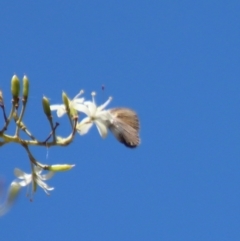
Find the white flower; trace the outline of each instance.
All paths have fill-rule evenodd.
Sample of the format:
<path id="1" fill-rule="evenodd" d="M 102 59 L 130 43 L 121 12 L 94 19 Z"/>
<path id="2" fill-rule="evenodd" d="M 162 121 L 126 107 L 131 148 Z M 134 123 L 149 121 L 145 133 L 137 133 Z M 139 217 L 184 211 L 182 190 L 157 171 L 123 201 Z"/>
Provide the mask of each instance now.
<path id="1" fill-rule="evenodd" d="M 98 131 L 102 138 L 105 138 L 107 134 L 109 122 L 110 120 L 110 116 L 108 111 L 103 109 L 111 102 L 112 98 L 111 97 L 103 104 L 97 107 L 95 101 L 94 97 L 96 96 L 95 92 L 92 92 L 92 101 L 86 101 L 82 104 L 77 106 L 76 107 L 75 109 L 80 112 L 82 112 L 87 115 L 77 126 L 77 130 L 81 136 L 85 134 L 89 131 L 93 124 L 93 123 L 96 124 Z"/>
<path id="2" fill-rule="evenodd" d="M 80 95 L 84 93 L 84 91 L 82 90 L 71 100 L 69 100 L 69 105 L 70 109 L 71 107 L 75 109 L 76 109 L 77 106 L 82 104 L 84 100 L 84 98 L 78 98 Z M 50 105 L 50 107 L 51 111 L 55 111 L 55 110 L 57 111 L 57 115 L 58 117 L 62 117 L 66 112 L 66 109 L 64 104 L 53 104 L 55 105 Z"/>
<path id="3" fill-rule="evenodd" d="M 28 186 L 31 182 L 32 184 L 32 195 L 36 190 L 37 186 L 40 186 L 45 192 L 45 193 L 49 195 L 49 192 L 47 191 L 50 191 L 54 189 L 53 187 L 49 187 L 44 181 L 45 181 L 51 178 L 54 174 L 54 172 L 51 172 L 51 171 L 46 174 L 42 174 L 41 176 L 41 171 L 42 173 L 43 169 L 37 166 L 34 166 L 33 171 L 31 174 L 28 174 L 24 172 L 17 168 L 14 169 L 14 173 L 15 175 L 18 179 L 14 181 L 16 182 L 22 187 Z M 18 180 L 19 179 L 21 180 Z"/>
<path id="4" fill-rule="evenodd" d="M 87 116 L 79 123 L 78 123 L 76 128 L 80 135 L 84 135 L 89 131 L 93 124 L 96 124 L 98 131 L 102 138 L 105 138 L 109 130 L 111 131 L 117 140 L 129 148 L 133 148 L 137 147 L 140 143 L 139 130 L 140 128 L 139 119 L 135 111 L 128 108 L 124 108 L 122 107 L 104 110 L 106 106 L 110 103 L 112 99 L 111 97 L 103 104 L 97 107 L 94 98 L 96 94 L 93 91 L 92 96 L 92 101 L 86 101 L 82 104 L 77 106 L 76 109 L 77 111 L 85 113 Z"/>
<path id="5" fill-rule="evenodd" d="M 32 188 L 31 199 L 33 194 L 36 191 L 37 185 L 39 186 L 49 195 L 48 191 L 50 191 L 54 189 L 53 187 L 49 187 L 44 181 L 49 179 L 53 176 L 54 172 L 49 172 L 45 175 L 41 175 L 42 170 L 43 169 L 37 166 L 34 166 L 33 171 L 33 173 L 31 174 L 24 173 L 24 172 L 17 168 L 14 169 L 14 173 L 15 175 L 18 179 L 14 180 L 10 185 L 6 199 L 4 203 L 0 204 L 0 216 L 4 215 L 10 209 L 17 199 L 19 195 L 21 188 L 27 186 L 31 183 L 32 183 Z"/>

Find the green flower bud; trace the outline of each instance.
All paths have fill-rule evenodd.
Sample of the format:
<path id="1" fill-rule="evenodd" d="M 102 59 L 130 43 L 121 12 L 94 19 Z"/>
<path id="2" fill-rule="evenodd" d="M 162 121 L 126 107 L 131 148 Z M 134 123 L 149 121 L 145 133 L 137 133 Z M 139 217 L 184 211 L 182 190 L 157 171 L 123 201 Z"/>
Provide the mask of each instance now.
<path id="1" fill-rule="evenodd" d="M 14 99 L 18 99 L 20 91 L 20 82 L 17 76 L 15 74 L 12 78 L 11 83 L 11 90 L 13 98 Z"/>
<path id="2" fill-rule="evenodd" d="M 29 81 L 26 75 L 24 75 L 23 80 L 23 98 L 26 100 L 28 98 L 29 86 Z"/>
<path id="3" fill-rule="evenodd" d="M 14 181 L 15 182 L 12 182 L 9 188 L 7 195 L 6 201 L 2 204 L 0 206 L 0 216 L 2 216 L 7 213 L 17 199 L 20 192 L 21 188 L 20 184 Z"/>
<path id="4" fill-rule="evenodd" d="M 63 92 L 62 95 L 62 99 L 65 106 L 67 113 L 69 110 L 69 99 L 65 92 Z"/>
<path id="5" fill-rule="evenodd" d="M 7 205 L 11 205 L 17 198 L 20 191 L 21 187 L 17 182 L 12 182 L 9 189 L 8 194 L 7 201 Z"/>
<path id="6" fill-rule="evenodd" d="M 70 108 L 70 116 L 73 118 L 78 117 L 78 113 L 74 108 Z"/>
<path id="7" fill-rule="evenodd" d="M 46 114 L 47 117 L 50 117 L 51 115 L 50 104 L 48 98 L 47 98 L 44 96 L 42 100 L 43 109 L 45 114 Z"/>
<path id="8" fill-rule="evenodd" d="M 56 165 L 52 165 L 48 167 L 48 169 L 49 171 L 58 172 L 71 170 L 75 165 L 63 164 L 62 165 L 58 164 Z"/>

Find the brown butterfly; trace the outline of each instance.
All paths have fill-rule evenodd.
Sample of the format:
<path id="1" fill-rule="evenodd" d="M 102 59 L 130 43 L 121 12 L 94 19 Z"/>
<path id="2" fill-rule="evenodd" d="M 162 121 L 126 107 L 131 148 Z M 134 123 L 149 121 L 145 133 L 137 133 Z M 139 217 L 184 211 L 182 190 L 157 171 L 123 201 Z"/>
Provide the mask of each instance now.
<path id="1" fill-rule="evenodd" d="M 112 118 L 111 122 L 112 123 L 108 126 L 110 130 L 114 135 L 118 141 L 122 143 L 126 146 L 130 148 L 134 148 L 138 146 L 140 144 L 139 131 L 140 128 L 139 121 L 137 114 L 133 110 L 126 108 L 115 108 L 109 110 L 110 113 Z"/>

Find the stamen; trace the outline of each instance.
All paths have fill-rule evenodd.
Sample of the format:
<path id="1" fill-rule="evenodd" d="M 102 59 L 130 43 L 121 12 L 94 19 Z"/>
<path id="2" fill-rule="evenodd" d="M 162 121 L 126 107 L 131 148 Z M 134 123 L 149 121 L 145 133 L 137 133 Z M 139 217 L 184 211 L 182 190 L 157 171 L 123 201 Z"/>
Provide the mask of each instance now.
<path id="1" fill-rule="evenodd" d="M 80 92 L 73 98 L 76 99 L 77 98 L 84 93 L 84 90 L 80 90 Z"/>
<path id="2" fill-rule="evenodd" d="M 95 99 L 94 97 L 96 96 L 96 92 L 93 92 L 91 93 L 92 97 L 92 101 L 96 106 Z"/>
<path id="3" fill-rule="evenodd" d="M 105 103 L 98 107 L 98 108 L 100 111 L 104 109 L 105 109 L 106 106 L 111 102 L 113 98 L 111 97 L 109 97 L 107 101 Z"/>

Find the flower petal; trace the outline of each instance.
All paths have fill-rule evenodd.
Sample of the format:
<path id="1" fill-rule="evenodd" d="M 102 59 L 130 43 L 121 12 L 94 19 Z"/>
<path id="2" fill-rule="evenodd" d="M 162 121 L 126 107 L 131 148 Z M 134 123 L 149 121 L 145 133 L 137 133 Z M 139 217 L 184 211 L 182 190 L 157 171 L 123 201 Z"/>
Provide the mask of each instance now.
<path id="1" fill-rule="evenodd" d="M 76 108 L 78 108 L 78 105 L 83 105 L 84 99 L 82 98 L 80 99 L 75 100 L 71 102 L 70 103 L 70 107 L 71 107 L 77 110 Z"/>
<path id="2" fill-rule="evenodd" d="M 89 111 L 88 107 L 81 103 L 73 102 L 72 105 L 73 108 L 79 112 L 81 112 L 87 115 L 87 116 L 91 116 L 90 109 Z"/>
<path id="3" fill-rule="evenodd" d="M 66 113 L 65 106 L 63 106 L 57 110 L 57 116 L 60 117 L 61 117 Z"/>
<path id="4" fill-rule="evenodd" d="M 40 176 L 39 177 L 40 179 L 44 181 L 44 180 L 48 180 L 48 179 L 52 178 L 55 173 L 55 172 L 50 171 L 48 172 L 47 173 Z"/>
<path id="5" fill-rule="evenodd" d="M 43 170 L 44 169 L 38 166 L 34 166 L 34 172 L 38 175 L 40 175 Z"/>
<path id="6" fill-rule="evenodd" d="M 54 187 L 51 187 L 46 184 L 46 183 L 39 179 L 36 179 L 36 181 L 39 187 L 40 186 L 45 192 L 45 193 L 49 195 L 48 191 L 50 191 L 54 189 Z"/>
<path id="7" fill-rule="evenodd" d="M 59 110 L 57 109 L 61 108 L 65 106 L 62 104 L 58 105 L 60 104 L 53 104 L 55 105 L 50 105 L 50 110 L 52 111 Z"/>
<path id="8" fill-rule="evenodd" d="M 96 120 L 94 121 L 97 127 L 99 133 L 102 138 L 105 138 L 107 136 L 108 130 L 106 124 L 105 124 L 99 120 Z"/>
<path id="9" fill-rule="evenodd" d="M 15 176 L 20 179 L 26 179 L 26 176 L 30 174 L 27 174 L 23 172 L 23 171 L 17 168 L 15 168 L 14 171 Z"/>
<path id="10" fill-rule="evenodd" d="M 77 104 L 82 104 L 84 102 L 84 98 L 75 98 L 77 99 L 73 99 L 71 102 L 72 104 L 76 103 Z"/>
<path id="11" fill-rule="evenodd" d="M 97 108 L 95 104 L 96 103 L 94 103 L 90 101 L 85 101 L 84 103 L 88 108 L 90 112 L 90 115 L 93 116 L 94 116 L 97 110 Z"/>
<path id="12" fill-rule="evenodd" d="M 90 118 L 88 117 L 84 118 L 77 126 L 77 130 L 81 136 L 82 135 L 83 135 L 87 133 L 92 126 L 93 124 Z"/>
<path id="13" fill-rule="evenodd" d="M 62 103 L 61 105 L 56 104 L 54 105 L 50 105 L 50 109 L 51 111 L 55 111 L 56 109 L 57 113 L 58 118 L 59 117 L 64 116 L 62 115 L 66 113 L 65 107 Z"/>
<path id="14" fill-rule="evenodd" d="M 39 184 L 37 185 L 44 189 L 49 190 L 53 190 L 54 188 L 49 186 L 43 181 L 40 179 L 36 179 L 36 183 Z"/>
<path id="15" fill-rule="evenodd" d="M 14 171 L 14 175 L 19 178 L 22 179 L 24 179 L 25 173 L 21 170 L 17 168 L 15 168 Z"/>
<path id="16" fill-rule="evenodd" d="M 101 111 L 106 108 L 107 105 L 112 101 L 112 97 L 107 98 L 109 99 L 103 104 L 101 105 L 96 109 L 99 111 Z"/>
<path id="17" fill-rule="evenodd" d="M 28 185 L 32 182 L 32 178 L 30 178 L 20 181 L 15 181 L 18 182 L 19 185 L 23 187 Z"/>
<path id="18" fill-rule="evenodd" d="M 103 111 L 97 111 L 96 116 L 95 114 L 95 119 L 101 120 L 103 123 L 111 122 L 111 118 L 112 118 L 110 114 L 109 115 L 109 111 L 105 110 L 101 110 Z"/>

